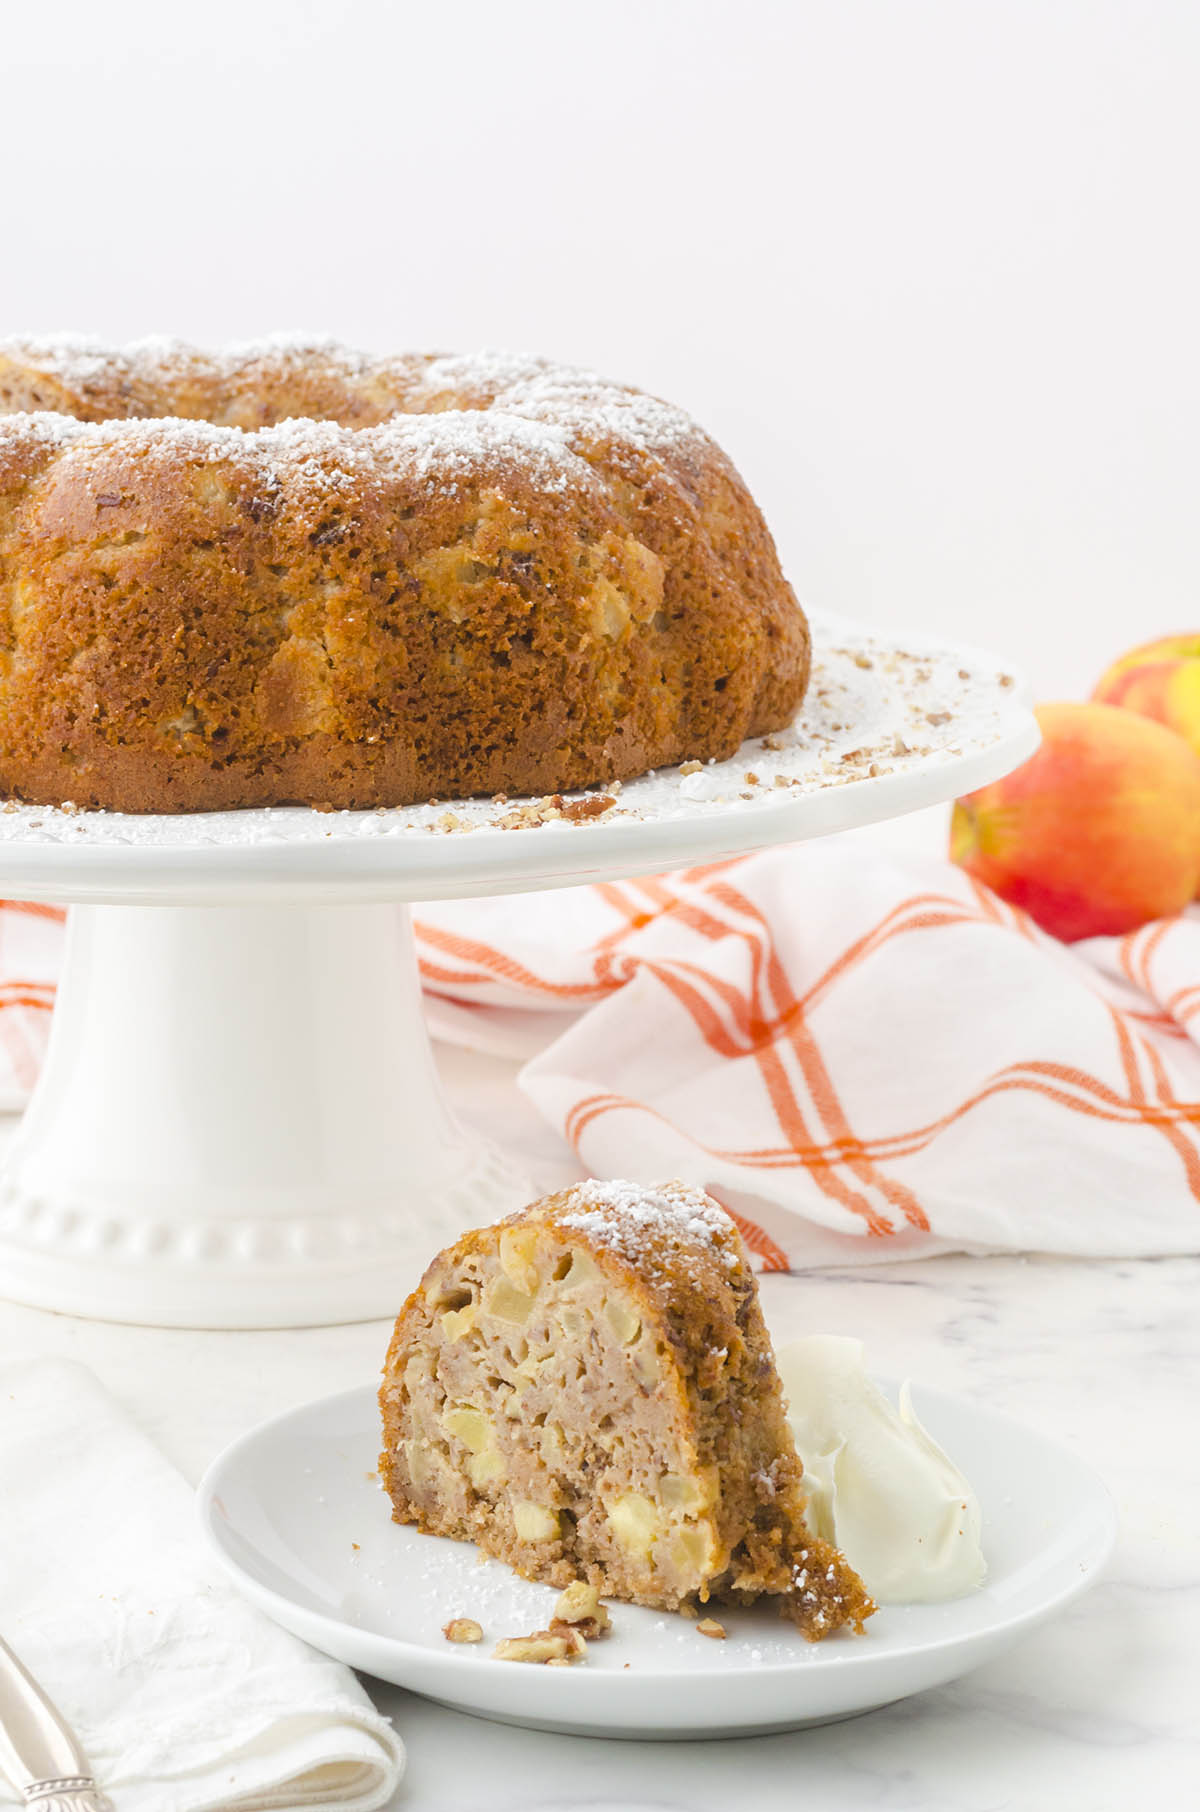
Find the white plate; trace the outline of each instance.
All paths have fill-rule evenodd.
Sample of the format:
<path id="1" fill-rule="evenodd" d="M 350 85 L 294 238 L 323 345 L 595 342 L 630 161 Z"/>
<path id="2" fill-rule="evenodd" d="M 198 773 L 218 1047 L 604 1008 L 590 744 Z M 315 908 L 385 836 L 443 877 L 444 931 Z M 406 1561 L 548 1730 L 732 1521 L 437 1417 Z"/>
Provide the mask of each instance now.
<path id="1" fill-rule="evenodd" d="M 983 1508 L 989 1583 L 969 1597 L 942 1605 L 885 1607 L 872 1618 L 863 1637 L 839 1636 L 813 1646 L 768 1609 L 719 1612 L 728 1640 L 706 1640 L 687 1619 L 614 1605 L 614 1634 L 590 1649 L 586 1664 L 559 1670 L 492 1661 L 494 1641 L 546 1626 L 557 1593 L 519 1579 L 498 1562 L 479 1562 L 475 1549 L 396 1526 L 375 1475 L 379 1438 L 374 1388 L 360 1387 L 268 1421 L 236 1442 L 211 1466 L 199 1489 L 199 1509 L 205 1533 L 238 1586 L 269 1615 L 322 1651 L 364 1671 L 463 1711 L 536 1728 L 612 1737 L 684 1739 L 787 1730 L 852 1716 L 947 1682 L 996 1655 L 1093 1583 L 1113 1544 L 1116 1526 L 1112 1501 L 1096 1476 L 1062 1447 L 979 1404 L 923 1388 L 914 1394 L 921 1419 L 974 1483 Z M 441 1626 L 453 1615 L 474 1616 L 485 1628 L 480 1647 L 447 1644 Z"/>

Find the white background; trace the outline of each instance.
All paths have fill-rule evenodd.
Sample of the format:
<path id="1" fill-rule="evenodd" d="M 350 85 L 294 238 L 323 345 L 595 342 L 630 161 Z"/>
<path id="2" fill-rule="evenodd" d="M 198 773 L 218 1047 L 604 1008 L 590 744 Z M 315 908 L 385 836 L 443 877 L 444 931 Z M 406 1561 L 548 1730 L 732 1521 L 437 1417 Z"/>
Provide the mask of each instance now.
<path id="1" fill-rule="evenodd" d="M 0 332 L 77 328 L 119 338 L 166 330 L 210 343 L 283 327 L 315 328 L 375 350 L 508 344 L 592 365 L 682 402 L 723 441 L 760 497 L 800 596 L 896 626 L 917 624 L 993 645 L 1029 669 L 1041 697 L 1085 691 L 1108 658 L 1136 639 L 1200 623 L 1200 294 L 1196 194 L 1200 162 L 1200 5 L 1159 0 L 753 0 L 715 5 L 668 0 L 454 0 L 454 4 L 140 4 L 135 0 L 15 7 L 0 0 L 4 197 Z"/>

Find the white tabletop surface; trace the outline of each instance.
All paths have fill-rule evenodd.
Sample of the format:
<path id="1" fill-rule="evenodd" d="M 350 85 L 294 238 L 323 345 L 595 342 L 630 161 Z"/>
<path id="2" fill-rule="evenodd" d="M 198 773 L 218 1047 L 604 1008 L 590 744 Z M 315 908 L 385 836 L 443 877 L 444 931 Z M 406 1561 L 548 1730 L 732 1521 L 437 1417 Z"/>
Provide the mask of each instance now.
<path id="1" fill-rule="evenodd" d="M 783 1812 L 796 1806 L 928 1812 L 1085 1812 L 1149 1804 L 1182 1805 L 1181 1783 L 1200 1778 L 1200 1544 L 1196 1509 L 1200 1491 L 1195 1395 L 1200 1372 L 1200 1260 L 1111 1261 L 949 1257 L 763 1279 L 764 1307 L 776 1338 L 822 1330 L 863 1336 L 874 1366 L 984 1400 L 1053 1435 L 1094 1466 L 1114 1493 L 1122 1524 L 1118 1550 L 1100 1586 L 1002 1659 L 949 1687 L 859 1719 L 793 1735 L 700 1744 L 644 1744 L 562 1737 L 509 1728 L 451 1713 L 393 1688 L 367 1684 L 408 1742 L 409 1772 L 395 1805 L 407 1812 L 536 1812 L 539 1808 Z M 0 1303 L 0 1352 L 71 1356 L 88 1364 L 191 1480 L 228 1440 L 260 1418 L 375 1376 L 387 1342 L 384 1322 L 282 1333 L 159 1331 L 89 1322 Z M 568 1154 L 517 1092 L 509 1063 L 441 1047 L 444 1080 L 460 1112 L 512 1149 L 547 1187 L 576 1174 Z"/>

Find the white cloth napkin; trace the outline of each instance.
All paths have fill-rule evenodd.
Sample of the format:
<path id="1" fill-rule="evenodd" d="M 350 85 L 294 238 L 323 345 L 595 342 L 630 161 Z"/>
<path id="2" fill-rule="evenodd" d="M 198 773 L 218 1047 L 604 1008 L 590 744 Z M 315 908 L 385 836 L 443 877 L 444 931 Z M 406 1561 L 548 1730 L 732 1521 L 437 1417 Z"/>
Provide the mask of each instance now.
<path id="1" fill-rule="evenodd" d="M 417 909 L 417 940 L 425 989 L 450 1005 L 433 1007 L 441 1035 L 526 1058 L 520 1086 L 595 1176 L 678 1177 L 708 1188 L 737 1218 L 763 1267 L 886 1259 L 949 1250 L 1026 1250 L 1100 1256 L 1200 1251 L 1200 910 L 1117 937 L 1064 946 L 945 860 L 894 859 L 851 840 L 832 839 L 696 869 L 556 893 L 440 903 Z"/>
<path id="2" fill-rule="evenodd" d="M 365 1812 L 388 1805 L 403 1773 L 404 1747 L 347 1668 L 318 1654 L 242 1601 L 203 1549 L 190 1488 L 83 1367 L 56 1359 L 0 1363 L 0 1631 L 71 1724 L 117 1812 L 264 1812 L 326 1807 Z M 0 1804 L 20 1803 L 0 1776 Z"/>

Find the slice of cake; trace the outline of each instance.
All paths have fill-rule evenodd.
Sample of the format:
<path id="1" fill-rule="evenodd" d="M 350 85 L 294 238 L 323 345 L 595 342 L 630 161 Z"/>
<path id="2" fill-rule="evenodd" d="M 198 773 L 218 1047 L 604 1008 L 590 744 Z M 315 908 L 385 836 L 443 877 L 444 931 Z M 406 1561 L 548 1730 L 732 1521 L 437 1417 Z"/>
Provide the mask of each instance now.
<path id="1" fill-rule="evenodd" d="M 734 1223 L 709 1196 L 677 1182 L 651 1188 L 624 1182 L 590 1182 L 534 1204 L 497 1225 L 469 1233 L 436 1258 L 397 1319 L 381 1387 L 384 1444 L 380 1470 L 397 1519 L 435 1534 L 472 1541 L 529 1578 L 563 1586 L 580 1577 L 614 1598 L 666 1610 L 715 1601 L 748 1603 L 768 1594 L 812 1641 L 848 1623 L 859 1629 L 875 1607 L 841 1554 L 806 1529 L 801 1475 L 748 1255 Z"/>

